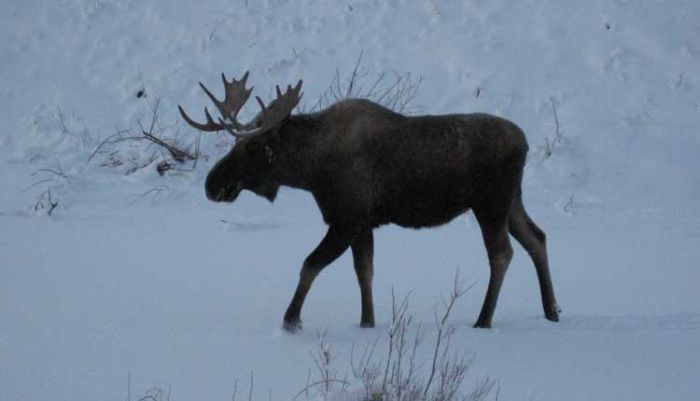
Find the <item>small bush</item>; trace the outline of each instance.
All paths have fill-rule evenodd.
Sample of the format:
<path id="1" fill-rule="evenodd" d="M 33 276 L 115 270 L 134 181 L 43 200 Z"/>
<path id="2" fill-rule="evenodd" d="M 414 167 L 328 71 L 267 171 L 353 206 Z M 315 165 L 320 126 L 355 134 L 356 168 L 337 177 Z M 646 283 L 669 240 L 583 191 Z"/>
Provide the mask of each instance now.
<path id="1" fill-rule="evenodd" d="M 352 98 L 359 98 L 371 100 L 399 113 L 414 111 L 414 101 L 423 81 L 423 77 L 415 77 L 408 73 L 381 73 L 371 80 L 367 70 L 361 66 L 363 53 L 361 52 L 352 71 L 348 74 L 342 77 L 338 68 L 333 80 L 327 89 L 321 94 L 311 110 L 316 111 L 342 100 Z"/>
<path id="2" fill-rule="evenodd" d="M 463 383 L 473 362 L 465 353 L 455 353 L 451 346 L 455 327 L 449 324 L 449 318 L 455 304 L 471 287 L 466 287 L 457 275 L 447 299 L 443 300 L 441 313 L 435 312 L 435 326 L 436 332 L 429 361 L 420 360 L 418 356 L 427 336 L 426 332 L 420 324 L 415 324 L 414 317 L 408 313 L 408 296 L 398 303 L 392 290 L 392 320 L 386 335 L 387 349 L 385 356 L 377 356 L 376 350 L 380 337 L 371 345 L 358 352 L 353 348 L 351 355 L 351 365 L 352 375 L 362 385 L 357 399 L 361 401 L 482 401 L 492 396 L 497 400 L 498 392 L 497 382 L 489 378 L 479 381 L 469 392 L 462 388 Z M 320 335 L 320 348 L 314 360 L 320 373 L 320 379 L 306 386 L 294 399 L 304 394 L 309 398 L 309 389 L 318 388 L 318 395 L 325 401 L 335 392 L 345 392 L 349 386 L 347 379 L 339 379 L 337 373 L 330 368 L 333 357 L 324 335 Z M 340 385 L 339 389 L 331 391 L 332 385 Z"/>

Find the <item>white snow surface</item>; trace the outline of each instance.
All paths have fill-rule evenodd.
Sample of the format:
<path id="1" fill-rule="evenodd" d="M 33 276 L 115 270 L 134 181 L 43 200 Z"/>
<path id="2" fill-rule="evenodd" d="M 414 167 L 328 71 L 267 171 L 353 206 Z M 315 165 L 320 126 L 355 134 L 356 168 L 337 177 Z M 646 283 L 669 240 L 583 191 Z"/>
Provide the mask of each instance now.
<path id="1" fill-rule="evenodd" d="M 429 359 L 435 309 L 450 288 L 456 270 L 473 287 L 454 309 L 452 351 L 475 356 L 465 390 L 487 376 L 500 382 L 500 400 L 697 400 L 700 395 L 700 127 L 700 2 L 688 0 L 521 0 L 438 0 L 266 1 L 4 0 L 0 10 L 0 401 L 136 400 L 155 387 L 170 389 L 170 400 L 229 400 L 238 381 L 238 399 L 247 399 L 250 376 L 254 378 L 253 399 L 290 400 L 317 375 L 310 353 L 318 349 L 317 334 L 326 330 L 335 373 L 359 386 L 350 371 L 350 349 L 365 347 L 379 337 L 382 354 L 391 315 L 391 291 L 410 296 L 410 312 L 428 329 L 427 347 L 418 357 Z M 143 143 L 121 143 L 110 149 L 129 159 L 122 166 L 108 167 L 109 153 L 93 151 L 116 131 L 148 123 L 156 102 L 163 134 L 191 144 L 200 135 L 178 119 L 177 103 L 201 119 L 206 98 L 196 84 L 200 80 L 220 94 L 219 72 L 238 77 L 248 69 L 257 94 L 269 99 L 276 85 L 304 80 L 303 108 L 308 110 L 335 77 L 351 71 L 360 54 L 368 82 L 381 73 L 424 77 L 411 113 L 489 112 L 511 119 L 525 130 L 531 147 L 524 182 L 525 206 L 546 233 L 554 285 L 563 312 L 559 324 L 544 320 L 535 273 L 527 254 L 518 247 L 503 287 L 492 330 L 473 329 L 489 275 L 478 225 L 469 214 L 437 229 L 415 231 L 390 226 L 375 230 L 375 329 L 360 329 L 359 294 L 349 254 L 325 269 L 314 284 L 303 312 L 304 330 L 292 335 L 281 330 L 281 317 L 295 287 L 301 262 L 323 236 L 325 226 L 309 193 L 284 189 L 274 204 L 246 192 L 233 204 L 215 204 L 204 199 L 203 182 L 209 168 L 232 144 L 227 134 L 201 135 L 201 160 L 160 176 L 155 169 L 162 152 Z M 58 206 L 50 214 L 37 205 L 48 189 Z M 555 138 L 554 104 L 561 136 L 549 158 L 543 145 Z M 156 161 L 130 172 L 130 168 L 156 152 Z M 257 110 L 251 101 L 241 116 L 248 118 Z"/>

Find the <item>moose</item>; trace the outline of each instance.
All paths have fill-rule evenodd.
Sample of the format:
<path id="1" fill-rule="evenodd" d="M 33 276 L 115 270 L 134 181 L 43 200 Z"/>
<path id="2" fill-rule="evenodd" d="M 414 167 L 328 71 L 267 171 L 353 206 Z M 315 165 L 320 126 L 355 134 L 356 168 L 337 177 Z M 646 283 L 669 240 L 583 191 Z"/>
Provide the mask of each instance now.
<path id="1" fill-rule="evenodd" d="M 245 124 L 238 122 L 238 114 L 254 89 L 246 89 L 247 71 L 240 80 L 229 81 L 222 72 L 225 97 L 222 102 L 200 81 L 200 86 L 222 115 L 215 121 L 205 106 L 205 123 L 194 122 L 179 105 L 181 117 L 193 128 L 209 132 L 225 130 L 237 138 L 234 147 L 209 171 L 205 184 L 206 196 L 214 202 L 233 202 L 242 190 L 248 190 L 273 202 L 281 185 L 302 189 L 312 194 L 328 227 L 325 236 L 303 262 L 296 290 L 284 316 L 283 328 L 292 332 L 301 328 L 301 309 L 313 281 L 322 270 L 350 248 L 361 295 L 361 327 L 375 327 L 372 290 L 374 241 L 373 229 L 390 223 L 413 229 L 442 225 L 471 209 L 481 229 L 490 268 L 490 277 L 484 301 L 474 327 L 490 328 L 505 274 L 513 255 L 509 233 L 526 249 L 535 265 L 545 317 L 557 322 L 559 313 L 551 281 L 544 233 L 527 214 L 522 201 L 521 183 L 528 145 L 523 131 L 511 121 L 488 114 L 469 114 L 406 116 L 365 99 L 344 99 L 319 112 L 291 115 L 301 98 L 302 80 L 282 93 L 277 85 L 275 99 L 267 105 L 256 95 L 261 110 L 253 120 Z"/>

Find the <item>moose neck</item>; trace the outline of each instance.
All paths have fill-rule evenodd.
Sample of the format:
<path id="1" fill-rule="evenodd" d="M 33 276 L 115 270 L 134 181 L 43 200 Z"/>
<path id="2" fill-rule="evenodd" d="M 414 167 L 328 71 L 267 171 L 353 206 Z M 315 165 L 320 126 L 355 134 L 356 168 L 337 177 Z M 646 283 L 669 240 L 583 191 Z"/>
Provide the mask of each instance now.
<path id="1" fill-rule="evenodd" d="M 282 185 L 303 189 L 310 190 L 313 175 L 314 167 L 317 162 L 317 155 L 318 137 L 321 131 L 322 119 L 317 114 L 301 115 L 290 116 L 279 129 L 279 141 L 275 149 L 274 162 L 274 178 Z"/>

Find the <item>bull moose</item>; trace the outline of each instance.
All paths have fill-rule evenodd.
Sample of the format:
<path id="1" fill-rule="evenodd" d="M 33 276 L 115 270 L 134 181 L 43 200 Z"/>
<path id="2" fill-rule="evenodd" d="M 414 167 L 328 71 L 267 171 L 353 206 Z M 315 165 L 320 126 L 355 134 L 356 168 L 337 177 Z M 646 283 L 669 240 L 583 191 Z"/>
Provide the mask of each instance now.
<path id="1" fill-rule="evenodd" d="M 528 216 L 522 202 L 521 183 L 528 145 L 522 130 L 509 120 L 486 114 L 469 114 L 406 116 L 365 99 L 344 99 L 317 113 L 290 114 L 300 101 L 302 80 L 282 93 L 278 85 L 275 99 L 267 105 L 256 95 L 261 111 L 251 122 L 242 125 L 236 117 L 254 89 L 246 89 L 247 71 L 241 79 L 229 82 L 222 73 L 226 97 L 221 102 L 200 82 L 201 87 L 221 113 L 216 123 L 205 106 L 206 123 L 194 122 L 179 105 L 182 118 L 195 129 L 212 132 L 224 129 L 236 137 L 236 144 L 209 172 L 205 182 L 206 196 L 214 202 L 233 202 L 244 188 L 273 202 L 281 185 L 298 188 L 311 192 L 329 229 L 323 239 L 304 261 L 296 290 L 284 316 L 284 328 L 291 331 L 301 328 L 300 316 L 305 297 L 319 272 L 351 247 L 361 295 L 361 327 L 375 327 L 372 291 L 373 269 L 373 229 L 391 223 L 415 229 L 442 225 L 471 209 L 480 226 L 490 265 L 490 278 L 484 302 L 474 327 L 490 328 L 502 283 L 513 254 L 509 233 L 527 250 L 535 265 L 546 319 L 558 322 L 558 309 L 550 277 L 544 232 Z"/>

